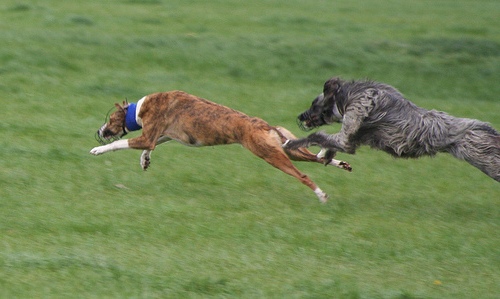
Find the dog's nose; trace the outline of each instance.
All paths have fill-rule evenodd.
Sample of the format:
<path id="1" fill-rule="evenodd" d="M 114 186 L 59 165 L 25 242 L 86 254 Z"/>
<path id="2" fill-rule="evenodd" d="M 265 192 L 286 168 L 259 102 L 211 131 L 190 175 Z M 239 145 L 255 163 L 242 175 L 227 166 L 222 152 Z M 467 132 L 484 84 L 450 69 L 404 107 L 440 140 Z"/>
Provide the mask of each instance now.
<path id="1" fill-rule="evenodd" d="M 112 136 L 116 135 L 110 130 L 106 128 L 106 129 L 103 130 L 101 134 L 102 136 L 106 138 Z"/>

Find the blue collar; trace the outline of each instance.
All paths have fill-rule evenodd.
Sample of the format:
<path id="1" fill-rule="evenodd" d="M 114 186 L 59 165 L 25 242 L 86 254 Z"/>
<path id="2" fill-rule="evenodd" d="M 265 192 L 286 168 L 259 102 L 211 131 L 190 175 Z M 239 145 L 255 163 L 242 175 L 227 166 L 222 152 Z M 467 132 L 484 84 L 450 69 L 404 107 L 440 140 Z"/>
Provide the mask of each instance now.
<path id="1" fill-rule="evenodd" d="M 125 122 L 126 127 L 129 131 L 133 131 L 140 130 L 142 127 L 137 123 L 136 118 L 136 104 L 131 102 L 127 108 L 127 110 Z"/>

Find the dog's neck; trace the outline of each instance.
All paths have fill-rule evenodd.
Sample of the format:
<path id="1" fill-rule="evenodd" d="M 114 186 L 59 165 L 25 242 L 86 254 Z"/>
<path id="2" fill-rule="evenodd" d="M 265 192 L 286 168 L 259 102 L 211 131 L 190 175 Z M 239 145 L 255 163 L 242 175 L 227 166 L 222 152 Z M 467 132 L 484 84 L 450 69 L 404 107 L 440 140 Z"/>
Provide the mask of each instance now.
<path id="1" fill-rule="evenodd" d="M 333 107 L 333 115 L 340 120 L 344 119 L 343 118 L 343 113 L 341 113 L 337 105 L 337 103 L 335 103 Z"/>
<path id="2" fill-rule="evenodd" d="M 334 114 L 338 113 L 340 115 L 343 117 L 347 104 L 348 98 L 348 94 L 345 92 L 346 88 L 340 87 L 338 91 L 334 96 L 334 99 L 335 103 L 333 108 L 334 110 Z"/>
<path id="3" fill-rule="evenodd" d="M 142 127 L 142 120 L 139 116 L 140 109 L 145 98 L 144 96 L 143 98 L 139 100 L 137 104 L 131 102 L 127 108 L 127 111 L 125 119 L 125 125 L 128 131 L 133 131 L 140 130 Z"/>

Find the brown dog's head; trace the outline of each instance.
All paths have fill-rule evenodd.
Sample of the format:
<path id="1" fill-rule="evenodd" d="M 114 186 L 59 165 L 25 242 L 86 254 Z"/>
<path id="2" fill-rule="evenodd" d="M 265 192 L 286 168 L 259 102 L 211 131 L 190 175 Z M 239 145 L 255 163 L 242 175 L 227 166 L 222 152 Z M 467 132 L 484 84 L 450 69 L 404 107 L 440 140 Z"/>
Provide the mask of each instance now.
<path id="1" fill-rule="evenodd" d="M 297 122 L 300 128 L 305 131 L 308 131 L 320 126 L 341 121 L 335 107 L 337 94 L 340 92 L 343 82 L 339 77 L 334 77 L 325 82 L 324 86 L 323 93 L 316 97 L 313 101 L 309 109 L 298 116 Z"/>
<path id="2" fill-rule="evenodd" d="M 127 109 L 129 105 L 126 101 L 123 101 L 123 106 L 118 103 L 114 103 L 117 110 L 112 113 L 107 115 L 105 122 L 96 133 L 95 137 L 97 141 L 101 144 L 108 144 L 121 138 L 127 134 L 128 132 L 126 125 L 126 119 Z"/>

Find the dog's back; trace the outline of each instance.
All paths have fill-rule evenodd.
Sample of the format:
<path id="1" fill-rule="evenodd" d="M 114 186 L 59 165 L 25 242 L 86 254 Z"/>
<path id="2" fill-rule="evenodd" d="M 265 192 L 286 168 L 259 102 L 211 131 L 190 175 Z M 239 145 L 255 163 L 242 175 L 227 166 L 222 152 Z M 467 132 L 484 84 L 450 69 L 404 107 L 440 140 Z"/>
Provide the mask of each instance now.
<path id="1" fill-rule="evenodd" d="M 97 132 L 99 139 L 113 139 L 113 141 L 91 149 L 90 153 L 94 155 L 100 155 L 107 152 L 128 149 L 134 149 L 143 150 L 139 161 L 143 170 L 148 169 L 151 163 L 151 153 L 158 145 L 174 139 L 186 145 L 201 146 L 220 145 L 234 143 L 240 143 L 258 157 L 285 173 L 294 177 L 313 191 L 321 202 L 326 202 L 328 196 L 306 175 L 301 172 L 292 164 L 291 160 L 314 162 L 334 166 L 351 171 L 350 165 L 342 161 L 331 159 L 326 160 L 322 157 L 318 157 L 306 149 L 286 150 L 281 146 L 286 139 L 297 139 L 291 132 L 283 128 L 277 127 L 272 127 L 262 119 L 250 117 L 241 112 L 180 91 L 173 91 L 153 94 L 144 97 L 136 104 L 132 103 L 116 104 L 117 110 L 111 114 L 108 120 Z M 140 136 L 128 139 L 120 139 L 130 131 L 129 123 L 143 129 Z"/>
<path id="2" fill-rule="evenodd" d="M 153 109 L 156 117 L 160 117 L 165 119 L 165 130 L 163 134 L 190 146 L 207 146 L 236 143 L 240 143 L 245 139 L 250 127 L 254 130 L 258 129 L 267 130 L 271 129 L 270 125 L 262 119 L 251 117 L 243 113 L 233 109 L 181 91 L 172 91 L 149 95 L 144 104 L 140 114 L 149 115 Z"/>
<path id="3" fill-rule="evenodd" d="M 350 141 L 357 146 L 364 144 L 383 150 L 396 157 L 415 158 L 425 155 L 434 155 L 440 152 L 447 152 L 463 139 L 466 133 L 470 131 L 476 131 L 482 134 L 495 136 L 499 134 L 493 128 L 486 123 L 477 120 L 464 118 L 458 118 L 437 110 L 428 110 L 417 106 L 406 98 L 395 88 L 386 84 L 369 81 L 355 81 L 346 83 L 344 87 L 345 93 L 343 101 L 346 108 L 363 98 L 370 98 L 372 106 L 360 126 L 358 131 L 352 136 Z"/>

